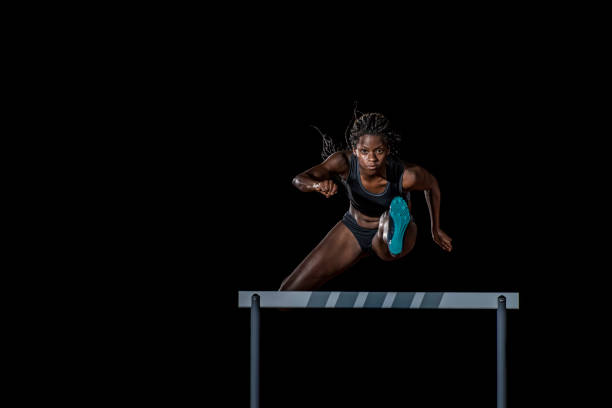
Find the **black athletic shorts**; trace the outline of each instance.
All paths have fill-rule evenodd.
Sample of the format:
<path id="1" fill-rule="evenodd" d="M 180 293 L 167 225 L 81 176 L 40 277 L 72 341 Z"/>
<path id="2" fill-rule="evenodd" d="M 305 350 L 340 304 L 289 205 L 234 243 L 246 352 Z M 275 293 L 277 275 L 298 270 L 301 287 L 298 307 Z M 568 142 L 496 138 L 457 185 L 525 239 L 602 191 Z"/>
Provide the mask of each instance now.
<path id="1" fill-rule="evenodd" d="M 342 221 L 353 234 L 357 240 L 362 250 L 366 251 L 367 250 L 371 249 L 372 241 L 378 230 L 378 228 L 372 229 L 365 228 L 359 225 L 351 214 L 347 211 L 344 215 Z"/>

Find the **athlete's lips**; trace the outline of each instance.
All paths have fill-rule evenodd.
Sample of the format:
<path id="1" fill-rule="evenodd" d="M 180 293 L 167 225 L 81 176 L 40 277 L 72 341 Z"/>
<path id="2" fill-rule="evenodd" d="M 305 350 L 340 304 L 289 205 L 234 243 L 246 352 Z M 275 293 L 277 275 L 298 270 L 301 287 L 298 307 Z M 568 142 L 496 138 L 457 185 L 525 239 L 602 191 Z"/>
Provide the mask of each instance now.
<path id="1" fill-rule="evenodd" d="M 377 168 L 377 166 L 375 165 L 366 165 L 366 169 L 373 170 Z"/>

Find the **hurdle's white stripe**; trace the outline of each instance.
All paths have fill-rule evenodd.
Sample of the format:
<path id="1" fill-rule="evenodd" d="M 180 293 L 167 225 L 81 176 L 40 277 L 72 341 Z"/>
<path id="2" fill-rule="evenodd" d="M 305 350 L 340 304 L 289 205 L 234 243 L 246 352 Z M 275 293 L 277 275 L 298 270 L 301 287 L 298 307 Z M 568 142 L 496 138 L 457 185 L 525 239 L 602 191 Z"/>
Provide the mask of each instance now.
<path id="1" fill-rule="evenodd" d="M 370 292 L 359 292 L 359 293 L 354 305 L 354 308 L 363 308 L 364 305 L 366 300 L 369 293 Z"/>
<path id="2" fill-rule="evenodd" d="M 381 307 L 384 308 L 390 308 L 397 294 L 397 292 L 388 292 L 385 298 Z"/>
<path id="3" fill-rule="evenodd" d="M 439 305 L 439 308 L 467 308 L 472 309 L 485 308 L 497 308 L 498 296 L 503 294 L 506 298 L 506 309 L 519 309 L 519 293 L 493 293 L 471 292 L 444 292 Z"/>
<path id="4" fill-rule="evenodd" d="M 330 297 L 329 297 L 325 307 L 328 308 L 334 308 L 336 304 L 340 294 L 340 292 L 331 292 Z"/>
<path id="5" fill-rule="evenodd" d="M 425 292 L 416 292 L 412 302 L 410 308 L 419 308 L 424 298 L 425 294 Z"/>

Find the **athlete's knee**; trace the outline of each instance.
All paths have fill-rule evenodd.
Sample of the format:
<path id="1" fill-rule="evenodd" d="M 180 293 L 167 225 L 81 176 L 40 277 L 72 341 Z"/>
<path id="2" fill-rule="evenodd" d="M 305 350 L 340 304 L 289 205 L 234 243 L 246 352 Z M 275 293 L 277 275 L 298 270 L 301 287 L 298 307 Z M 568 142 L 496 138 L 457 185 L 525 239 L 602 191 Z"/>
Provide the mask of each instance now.
<path id="1" fill-rule="evenodd" d="M 388 250 L 382 252 L 382 254 L 379 254 L 379 258 L 384 261 L 386 262 L 390 262 L 398 260 L 408 253 L 408 251 L 395 255 L 391 254 Z"/>
<path id="2" fill-rule="evenodd" d="M 393 256 L 389 254 L 390 255 L 384 254 L 380 255 L 379 256 L 379 257 L 382 261 L 387 262 L 389 262 L 397 260 L 398 258 Z"/>

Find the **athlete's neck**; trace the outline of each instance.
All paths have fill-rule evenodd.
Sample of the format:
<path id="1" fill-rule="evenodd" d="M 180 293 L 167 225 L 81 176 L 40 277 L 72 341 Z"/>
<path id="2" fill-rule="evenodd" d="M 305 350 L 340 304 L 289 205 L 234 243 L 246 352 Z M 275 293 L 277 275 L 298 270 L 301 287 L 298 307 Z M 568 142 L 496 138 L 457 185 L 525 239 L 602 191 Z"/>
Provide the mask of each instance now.
<path id="1" fill-rule="evenodd" d="M 386 163 L 382 163 L 384 164 L 378 169 L 374 172 L 371 172 L 366 169 L 360 167 L 359 169 L 362 179 L 369 182 L 370 181 L 374 181 L 380 178 L 386 179 Z"/>

